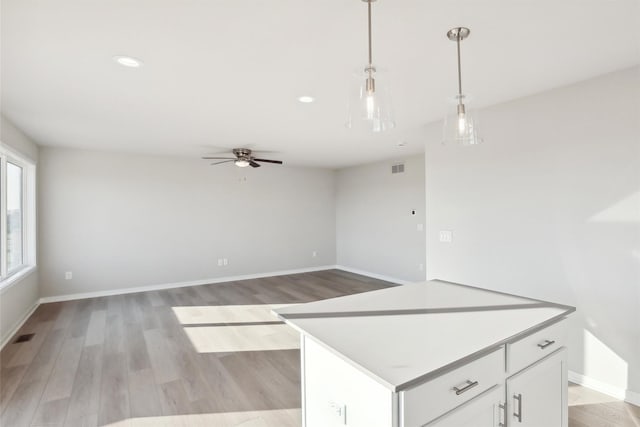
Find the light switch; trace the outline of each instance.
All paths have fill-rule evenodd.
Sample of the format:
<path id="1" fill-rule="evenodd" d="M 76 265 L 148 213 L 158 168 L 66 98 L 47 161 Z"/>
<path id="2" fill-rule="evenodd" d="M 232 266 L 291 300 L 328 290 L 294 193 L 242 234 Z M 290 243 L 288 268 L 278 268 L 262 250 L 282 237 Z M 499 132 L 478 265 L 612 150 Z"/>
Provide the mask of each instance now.
<path id="1" fill-rule="evenodd" d="M 417 231 L 423 231 L 424 229 L 424 225 L 422 224 L 417 224 Z"/>
<path id="2" fill-rule="evenodd" d="M 65 280 L 71 280 L 73 276 L 72 272 L 65 272 Z"/>
<path id="3" fill-rule="evenodd" d="M 448 230 L 441 230 L 439 236 L 439 238 L 440 242 L 449 243 L 453 242 L 452 241 L 452 231 Z"/>

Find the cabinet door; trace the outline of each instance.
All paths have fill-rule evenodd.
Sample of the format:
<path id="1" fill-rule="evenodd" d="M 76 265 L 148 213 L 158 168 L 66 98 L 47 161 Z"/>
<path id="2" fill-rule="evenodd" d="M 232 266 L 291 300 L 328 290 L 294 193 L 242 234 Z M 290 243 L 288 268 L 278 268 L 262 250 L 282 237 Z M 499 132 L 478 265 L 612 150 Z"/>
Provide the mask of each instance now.
<path id="1" fill-rule="evenodd" d="M 565 347 L 517 374 L 507 379 L 507 409 L 508 427 L 567 427 L 568 423 L 567 392 L 567 351 Z"/>
<path id="2" fill-rule="evenodd" d="M 428 424 L 427 427 L 497 427 L 504 426 L 504 406 L 505 391 L 504 386 L 496 386 L 491 389 L 445 415 Z"/>

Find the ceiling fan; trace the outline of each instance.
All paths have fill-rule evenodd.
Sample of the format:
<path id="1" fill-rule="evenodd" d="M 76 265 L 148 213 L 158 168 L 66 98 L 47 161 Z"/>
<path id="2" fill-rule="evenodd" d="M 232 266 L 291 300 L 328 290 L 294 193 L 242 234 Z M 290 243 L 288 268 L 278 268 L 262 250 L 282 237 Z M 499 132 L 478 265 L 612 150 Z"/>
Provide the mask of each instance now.
<path id="1" fill-rule="evenodd" d="M 235 158 L 231 157 L 202 157 L 202 159 L 211 160 L 222 160 L 217 162 L 212 163 L 211 165 L 216 165 L 224 163 L 233 162 L 236 166 L 241 167 L 246 167 L 250 166 L 256 168 L 262 166 L 257 162 L 262 162 L 278 164 L 282 164 L 283 162 L 279 160 L 274 160 L 257 158 L 252 155 L 252 150 L 245 148 L 236 148 L 231 151 L 235 156 Z"/>

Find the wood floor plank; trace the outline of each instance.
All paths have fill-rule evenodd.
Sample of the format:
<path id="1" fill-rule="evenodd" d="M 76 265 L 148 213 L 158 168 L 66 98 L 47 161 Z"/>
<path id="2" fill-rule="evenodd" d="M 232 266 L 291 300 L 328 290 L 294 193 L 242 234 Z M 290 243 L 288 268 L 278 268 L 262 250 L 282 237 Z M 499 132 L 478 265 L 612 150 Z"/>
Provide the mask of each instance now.
<path id="1" fill-rule="evenodd" d="M 85 346 L 89 346 L 100 345 L 104 343 L 105 332 L 106 322 L 106 309 L 93 310 L 89 317 L 89 322 L 86 333 Z"/>
<path id="2" fill-rule="evenodd" d="M 84 347 L 82 352 L 74 382 L 67 417 L 67 424 L 76 420 L 83 420 L 87 419 L 91 420 L 93 415 L 97 415 L 100 404 L 100 387 L 103 369 L 103 349 L 101 345 L 95 345 L 88 347 Z"/>
<path id="3" fill-rule="evenodd" d="M 70 301 L 63 303 L 62 308 L 59 313 L 54 323 L 53 328 L 54 330 L 58 329 L 67 330 L 69 326 L 73 320 L 74 313 L 76 308 L 76 301 Z"/>
<path id="4" fill-rule="evenodd" d="M 18 387 L 27 368 L 26 364 L 21 366 L 9 367 L 2 367 L 0 371 L 0 414 L 4 411 L 14 393 Z"/>
<path id="5" fill-rule="evenodd" d="M 69 398 L 65 398 L 63 399 L 53 400 L 42 403 L 39 405 L 31 425 L 33 427 L 40 427 L 63 426 L 66 418 L 69 402 Z"/>
<path id="6" fill-rule="evenodd" d="M 180 379 L 179 369 L 177 365 L 178 361 L 173 358 L 168 342 L 169 336 L 167 331 L 159 329 L 143 331 L 144 338 L 150 358 L 151 365 L 155 375 L 157 384 L 161 384 L 171 382 Z"/>
<path id="7" fill-rule="evenodd" d="M 98 425 L 107 425 L 119 421 L 125 420 L 130 417 L 129 388 L 126 354 L 122 353 L 105 353 L 103 362 L 98 420 Z"/>
<path id="8" fill-rule="evenodd" d="M 29 382 L 21 382 L 19 386 L 8 403 L 4 411 L 0 417 L 0 425 L 5 426 L 25 427 L 30 425 L 31 421 L 34 417 L 37 408 L 46 382 L 46 380 L 38 380 Z"/>
<path id="9" fill-rule="evenodd" d="M 56 361 L 42 397 L 43 402 L 70 398 L 84 343 L 84 337 L 74 338 L 69 337 L 64 343 Z"/>
<path id="10" fill-rule="evenodd" d="M 124 320 L 122 314 L 117 313 L 115 314 L 108 314 L 107 317 L 105 329 L 104 348 L 105 353 L 124 353 L 128 347 L 127 332 L 128 326 L 124 324 Z"/>
<path id="11" fill-rule="evenodd" d="M 129 372 L 135 372 L 152 368 L 151 367 L 151 361 L 145 339 L 141 324 L 133 325 L 127 323 L 125 332 L 126 346 L 126 352 Z"/>
<path id="12" fill-rule="evenodd" d="M 97 413 L 92 413 L 94 414 L 81 415 L 74 418 L 67 418 L 65 422 L 64 427 L 98 427 L 98 417 Z"/>
<path id="13" fill-rule="evenodd" d="M 133 372 L 129 370 L 128 379 L 130 406 L 131 417 L 145 417 L 156 416 L 162 413 L 162 407 L 159 395 L 159 388 L 156 384 L 154 374 L 152 369 L 146 369 Z"/>
<path id="14" fill-rule="evenodd" d="M 194 413 L 191 403 L 187 397 L 182 380 L 180 379 L 169 382 L 160 385 L 160 396 L 163 415 L 173 415 Z"/>
<path id="15" fill-rule="evenodd" d="M 84 299 L 82 300 L 78 300 L 76 305 L 71 324 L 69 330 L 69 335 L 74 338 L 81 337 L 85 337 L 87 329 L 89 325 L 89 322 L 92 311 L 92 307 L 93 303 L 92 299 Z"/>

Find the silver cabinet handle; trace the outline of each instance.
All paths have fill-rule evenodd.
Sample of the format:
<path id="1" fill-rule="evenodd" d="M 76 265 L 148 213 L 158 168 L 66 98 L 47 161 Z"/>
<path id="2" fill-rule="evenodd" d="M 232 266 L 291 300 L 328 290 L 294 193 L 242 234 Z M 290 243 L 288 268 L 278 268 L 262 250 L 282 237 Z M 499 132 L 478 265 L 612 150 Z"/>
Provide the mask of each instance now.
<path id="1" fill-rule="evenodd" d="M 546 340 L 545 339 L 544 344 L 537 344 L 540 349 L 544 349 L 549 346 L 555 344 L 555 341 L 553 340 Z"/>
<path id="2" fill-rule="evenodd" d="M 478 381 L 471 381 L 467 380 L 465 386 L 461 388 L 457 387 L 453 387 L 453 391 L 454 389 L 457 396 L 465 392 L 478 385 Z"/>
<path id="3" fill-rule="evenodd" d="M 499 427 L 505 427 L 506 425 L 506 405 L 499 402 L 498 407 L 500 412 L 499 416 L 499 420 L 500 420 L 498 424 Z"/>
<path id="4" fill-rule="evenodd" d="M 517 418 L 518 422 L 522 423 L 522 396 L 521 394 L 517 394 L 512 397 L 517 401 L 517 412 L 514 412 L 513 416 Z"/>

